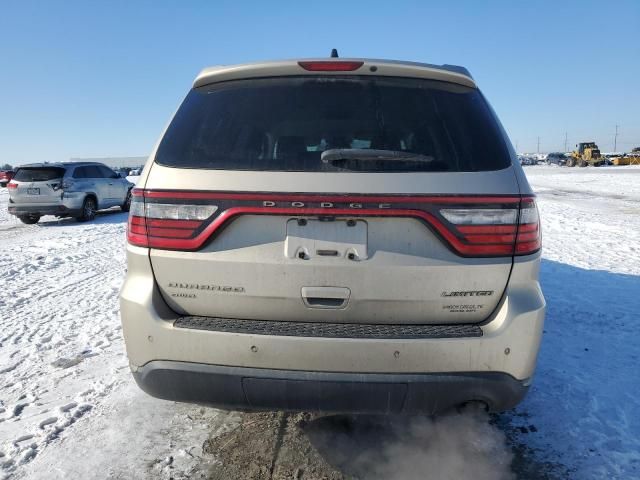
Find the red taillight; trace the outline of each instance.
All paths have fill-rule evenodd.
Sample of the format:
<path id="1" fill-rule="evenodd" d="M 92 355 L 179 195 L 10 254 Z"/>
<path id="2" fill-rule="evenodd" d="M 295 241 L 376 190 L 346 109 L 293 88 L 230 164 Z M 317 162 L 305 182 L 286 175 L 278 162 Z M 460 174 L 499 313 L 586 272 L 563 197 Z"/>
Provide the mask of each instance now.
<path id="1" fill-rule="evenodd" d="M 13 182 L 9 182 L 7 185 L 7 188 L 10 189 L 15 189 L 19 186 L 17 184 Z"/>
<path id="2" fill-rule="evenodd" d="M 459 245 L 452 243 L 460 253 L 466 256 L 504 256 L 513 255 L 517 230 L 518 202 L 500 205 L 466 205 L 462 208 L 458 206 L 440 209 L 440 214 L 449 222 L 445 225 L 457 238 Z"/>
<path id="3" fill-rule="evenodd" d="M 418 219 L 427 225 L 458 255 L 469 257 L 495 257 L 532 254 L 540 249 L 540 233 L 537 211 L 533 198 L 516 196 L 420 196 L 388 195 L 384 196 L 256 193 L 150 190 L 134 189 L 128 228 L 128 239 L 131 244 L 153 248 L 192 251 L 200 249 L 205 243 L 240 215 L 263 215 L 352 218 L 357 217 L 406 217 Z"/>
<path id="4" fill-rule="evenodd" d="M 360 68 L 364 62 L 360 61 L 302 61 L 297 63 L 304 69 L 308 71 L 354 71 Z"/>
<path id="5" fill-rule="evenodd" d="M 523 197 L 519 202 L 511 205 L 504 205 L 500 208 L 480 206 L 469 208 L 445 208 L 440 210 L 440 214 L 450 223 L 450 228 L 457 236 L 461 240 L 462 246 L 457 247 L 458 251 L 467 256 L 527 255 L 537 252 L 541 247 L 539 221 L 535 202 L 532 197 Z"/>
<path id="6" fill-rule="evenodd" d="M 133 189 L 132 198 L 128 223 L 127 234 L 128 241 L 133 245 L 155 248 L 173 248 L 177 249 L 188 248 L 189 244 L 182 242 L 194 238 L 205 221 L 218 209 L 213 205 L 205 205 L 168 202 L 159 203 L 157 202 L 145 203 L 144 192 L 139 189 Z"/>

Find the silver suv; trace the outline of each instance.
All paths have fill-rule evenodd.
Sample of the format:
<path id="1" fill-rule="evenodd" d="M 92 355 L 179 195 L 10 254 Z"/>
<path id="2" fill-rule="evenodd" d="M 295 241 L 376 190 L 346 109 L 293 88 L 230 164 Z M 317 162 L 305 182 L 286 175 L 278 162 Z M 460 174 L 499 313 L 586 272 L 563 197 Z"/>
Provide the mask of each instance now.
<path id="1" fill-rule="evenodd" d="M 331 59 L 274 62 L 205 69 L 199 76 L 147 162 L 133 196 L 128 226 L 128 269 L 121 295 L 121 313 L 128 355 L 135 380 L 144 391 L 156 397 L 233 409 L 309 410 L 366 413 L 437 413 L 468 402 L 481 402 L 494 412 L 511 408 L 523 398 L 532 379 L 543 326 L 545 303 L 538 281 L 541 239 L 535 199 L 507 136 L 470 74 L 463 68 L 381 60 Z"/>
<path id="2" fill-rule="evenodd" d="M 14 177 L 8 186 L 10 196 L 8 209 L 9 213 L 17 216 L 24 224 L 36 224 L 43 215 L 54 215 L 58 217 L 75 217 L 80 221 L 92 220 L 98 210 L 118 206 L 124 211 L 128 211 L 131 200 L 131 190 L 134 184 L 121 177 L 104 164 L 91 162 L 75 162 L 71 163 L 51 163 L 26 165 L 18 168 Z"/>

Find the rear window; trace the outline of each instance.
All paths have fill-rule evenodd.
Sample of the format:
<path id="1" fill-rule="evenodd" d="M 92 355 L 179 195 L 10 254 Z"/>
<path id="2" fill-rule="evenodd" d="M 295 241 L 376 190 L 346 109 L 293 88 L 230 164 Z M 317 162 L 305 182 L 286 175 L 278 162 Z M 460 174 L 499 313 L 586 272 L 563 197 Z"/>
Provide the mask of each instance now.
<path id="1" fill-rule="evenodd" d="M 14 180 L 24 182 L 28 182 L 47 181 L 62 178 L 65 173 L 65 169 L 58 167 L 26 167 L 24 168 L 19 168 L 14 176 Z"/>
<path id="2" fill-rule="evenodd" d="M 376 77 L 312 77 L 308 76 L 236 81 L 198 88 L 190 92 L 176 114 L 159 146 L 155 161 L 160 164 L 173 167 L 238 170 L 299 171 L 367 171 L 380 172 L 445 171 L 453 172 L 498 170 L 510 166 L 510 158 L 499 127 L 488 105 L 477 89 L 437 81 Z M 341 151 L 359 149 L 344 157 L 339 159 Z M 377 155 L 366 155 L 366 150 L 375 150 Z M 397 154 L 384 156 L 384 151 Z M 332 154 L 321 155 L 331 149 Z"/>

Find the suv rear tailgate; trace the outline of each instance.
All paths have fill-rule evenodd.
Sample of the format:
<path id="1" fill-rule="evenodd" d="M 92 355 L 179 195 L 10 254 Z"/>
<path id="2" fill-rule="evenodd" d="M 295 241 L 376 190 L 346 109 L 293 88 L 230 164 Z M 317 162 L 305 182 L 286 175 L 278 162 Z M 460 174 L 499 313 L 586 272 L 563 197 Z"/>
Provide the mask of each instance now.
<path id="1" fill-rule="evenodd" d="M 14 187 L 9 190 L 10 197 L 13 202 L 18 204 L 41 205 L 50 205 L 60 201 L 61 197 L 61 187 L 62 179 L 65 173 L 65 169 L 60 167 L 23 167 L 18 169 L 15 176 L 12 181 Z"/>
<path id="2" fill-rule="evenodd" d="M 231 220 L 196 251 L 179 251 L 152 247 L 150 257 L 158 286 L 170 306 L 177 312 L 190 315 L 273 320 L 363 323 L 414 323 L 418 324 L 473 323 L 485 320 L 497 305 L 507 284 L 513 259 L 511 255 L 485 258 L 462 256 L 451 249 L 439 234 L 418 218 L 389 216 L 361 215 L 356 207 L 349 214 L 332 215 L 332 208 L 326 208 L 326 215 L 260 214 L 242 214 Z M 491 193 L 510 198 L 517 186 L 512 168 L 496 172 L 419 174 L 388 174 L 383 188 L 375 182 L 380 177 L 372 173 L 336 174 L 352 184 L 369 185 L 379 193 L 382 188 L 394 191 L 410 188 L 404 195 L 415 194 L 416 185 L 438 198 L 455 186 L 459 194 L 475 196 Z M 227 196 L 237 173 L 171 169 L 153 164 L 147 185 L 156 185 L 158 191 L 175 184 L 176 179 L 197 189 L 207 186 L 215 192 L 224 189 Z M 338 256 L 318 255 L 314 245 L 327 246 L 327 235 L 310 234 L 306 243 L 299 227 L 292 233 L 291 224 L 303 218 L 309 225 L 323 225 L 319 218 L 327 219 L 327 230 L 335 230 L 338 222 L 346 232 L 348 219 L 366 225 L 366 248 L 360 251 L 362 239 L 338 238 Z M 292 182 L 310 191 L 317 185 L 315 173 L 243 172 L 241 187 L 253 187 L 254 183 L 278 187 Z M 212 199 L 200 202 L 218 205 L 222 211 L 246 205 L 242 200 L 232 200 L 224 204 Z M 324 197 L 333 200 L 337 193 L 325 193 L 306 206 L 319 205 Z M 252 204 L 265 204 L 259 198 L 273 198 L 273 193 L 265 192 L 257 195 Z M 299 258 L 297 247 L 306 247 L 307 259 Z M 359 257 L 351 261 L 348 257 L 350 247 Z M 314 297 L 310 302 L 304 293 L 310 291 Z M 278 206 L 294 203 L 277 201 Z M 274 194 L 284 199 L 287 194 Z M 335 297 L 346 300 L 339 304 Z M 247 194 L 238 192 L 238 199 Z"/>

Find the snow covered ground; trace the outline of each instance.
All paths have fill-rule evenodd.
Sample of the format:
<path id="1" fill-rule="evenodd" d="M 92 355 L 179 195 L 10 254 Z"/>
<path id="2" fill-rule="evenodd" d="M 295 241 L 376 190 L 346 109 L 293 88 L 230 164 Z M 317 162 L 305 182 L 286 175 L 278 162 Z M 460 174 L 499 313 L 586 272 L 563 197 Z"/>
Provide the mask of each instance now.
<path id="1" fill-rule="evenodd" d="M 638 365 L 640 354 L 640 167 L 610 167 L 575 169 L 550 166 L 533 166 L 524 168 L 528 178 L 536 191 L 543 221 L 543 258 L 541 280 L 548 306 L 544 337 L 534 384 L 528 396 L 512 417 L 511 426 L 534 424 L 538 432 L 521 435 L 521 440 L 543 458 L 566 466 L 571 478 L 640 478 L 640 372 Z"/>
<path id="2" fill-rule="evenodd" d="M 124 253 L 126 215 L 114 210 L 87 224 L 47 217 L 34 226 L 23 225 L 7 214 L 7 189 L 0 189 L 0 478 L 205 478 L 214 457 L 203 453 L 202 446 L 210 434 L 235 427 L 242 415 L 151 399 L 136 387 L 128 371 L 116 299 L 126 267 Z M 640 478 L 640 376 L 638 368 L 640 341 L 640 167 L 574 169 L 540 166 L 524 168 L 537 193 L 543 221 L 544 255 L 541 277 L 548 304 L 548 315 L 536 379 L 527 399 L 514 411 L 499 416 L 497 424 L 515 446 L 526 450 L 525 460 L 544 465 L 551 478 Z"/>
<path id="3" fill-rule="evenodd" d="M 199 452 L 213 425 L 234 423 L 228 414 L 155 400 L 143 394 L 131 380 L 122 339 L 117 296 L 126 267 L 124 252 L 126 215 L 117 210 L 99 215 L 95 221 L 83 224 L 71 219 L 44 218 L 38 225 L 26 226 L 7 214 L 7 190 L 1 189 L 0 197 L 0 478 L 14 474 L 35 478 L 103 478 L 111 475 L 117 478 L 171 477 L 180 478 L 180 472 L 193 473 L 201 468 Z"/>

